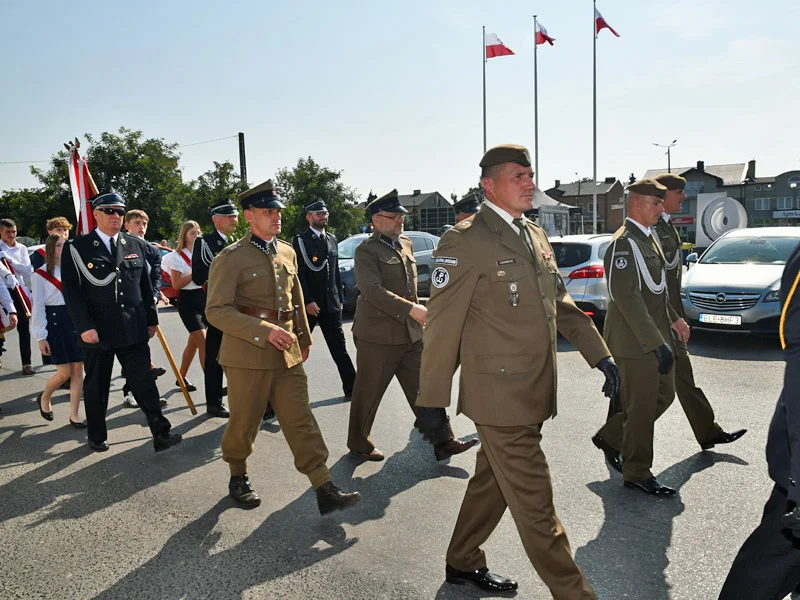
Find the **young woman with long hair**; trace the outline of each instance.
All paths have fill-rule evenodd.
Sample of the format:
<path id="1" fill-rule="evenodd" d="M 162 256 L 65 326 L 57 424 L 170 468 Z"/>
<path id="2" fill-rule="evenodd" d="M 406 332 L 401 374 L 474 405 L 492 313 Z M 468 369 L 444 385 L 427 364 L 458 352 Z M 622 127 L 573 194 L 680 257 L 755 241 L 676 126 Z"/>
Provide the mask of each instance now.
<path id="1" fill-rule="evenodd" d="M 37 397 L 40 413 L 43 418 L 51 422 L 54 418 L 51 403 L 52 394 L 65 382 L 69 380 L 70 408 L 69 422 L 73 426 L 81 429 L 87 427 L 79 415 L 82 388 L 83 362 L 82 352 L 78 344 L 78 335 L 66 309 L 61 287 L 61 256 L 65 238 L 59 234 L 52 234 L 47 237 L 45 245 L 45 263 L 34 271 L 32 278 L 32 300 L 31 333 L 38 341 L 42 355 L 49 356 L 57 371 L 47 382 L 43 391 Z"/>

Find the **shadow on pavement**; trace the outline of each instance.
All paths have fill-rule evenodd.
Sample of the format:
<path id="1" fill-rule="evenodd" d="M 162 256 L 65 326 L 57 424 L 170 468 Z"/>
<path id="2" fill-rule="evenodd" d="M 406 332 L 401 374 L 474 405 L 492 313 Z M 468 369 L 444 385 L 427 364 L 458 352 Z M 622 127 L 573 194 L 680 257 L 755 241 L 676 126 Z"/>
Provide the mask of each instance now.
<path id="1" fill-rule="evenodd" d="M 724 462 L 747 466 L 746 461 L 732 455 L 712 452 L 700 452 L 670 467 L 657 476 L 659 481 L 678 490 L 678 494 L 668 498 L 654 498 L 623 486 L 621 477 L 617 475 L 608 480 L 592 482 L 587 487 L 602 499 L 605 515 L 603 524 L 597 536 L 575 552 L 575 558 L 594 588 L 600 599 L 615 600 L 622 598 L 646 598 L 650 600 L 670 600 L 671 595 L 665 572 L 669 563 L 666 550 L 671 546 L 673 520 L 684 511 L 685 506 L 681 499 L 680 489 L 694 475 L 716 464 Z"/>

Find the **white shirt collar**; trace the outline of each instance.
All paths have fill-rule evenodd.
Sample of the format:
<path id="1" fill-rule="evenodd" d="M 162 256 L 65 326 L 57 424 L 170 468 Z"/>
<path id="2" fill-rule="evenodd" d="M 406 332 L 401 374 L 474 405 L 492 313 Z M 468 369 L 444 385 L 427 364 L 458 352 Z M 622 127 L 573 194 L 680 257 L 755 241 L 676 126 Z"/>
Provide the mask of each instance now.
<path id="1" fill-rule="evenodd" d="M 671 219 L 671 215 L 669 213 L 663 212 L 662 211 L 661 218 L 667 223 L 669 223 Z"/>
<path id="2" fill-rule="evenodd" d="M 110 244 L 109 240 L 113 238 L 115 242 L 115 244 L 118 243 L 119 233 L 118 233 L 113 236 L 109 236 L 97 228 L 96 232 L 105 245 L 110 254 Z"/>
<path id="3" fill-rule="evenodd" d="M 633 219 L 627 216 L 626 220 L 629 221 L 637 226 L 645 235 L 649 237 L 651 233 L 650 229 L 641 224 Z"/>
<path id="4" fill-rule="evenodd" d="M 515 233 L 519 234 L 519 229 L 513 222 L 514 217 L 504 209 L 498 206 L 487 199 L 485 199 L 484 202 L 487 206 L 498 214 L 515 232 Z M 526 218 L 523 214 L 522 217 L 524 223 Z"/>
<path id="5" fill-rule="evenodd" d="M 228 237 L 217 229 L 217 233 L 223 238 L 224 242 L 228 243 Z"/>
<path id="6" fill-rule="evenodd" d="M 309 229 L 318 237 L 324 237 L 324 231 L 320 231 L 310 226 Z"/>

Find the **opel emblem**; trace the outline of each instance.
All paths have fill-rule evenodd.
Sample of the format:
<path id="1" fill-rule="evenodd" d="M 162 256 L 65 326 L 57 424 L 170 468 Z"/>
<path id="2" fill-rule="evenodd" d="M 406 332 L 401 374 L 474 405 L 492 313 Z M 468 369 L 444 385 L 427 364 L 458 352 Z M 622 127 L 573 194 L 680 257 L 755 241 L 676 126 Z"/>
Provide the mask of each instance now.
<path id="1" fill-rule="evenodd" d="M 717 303 L 721 304 L 725 302 L 727 298 L 726 294 L 724 293 L 719 293 L 716 295 L 716 299 Z"/>

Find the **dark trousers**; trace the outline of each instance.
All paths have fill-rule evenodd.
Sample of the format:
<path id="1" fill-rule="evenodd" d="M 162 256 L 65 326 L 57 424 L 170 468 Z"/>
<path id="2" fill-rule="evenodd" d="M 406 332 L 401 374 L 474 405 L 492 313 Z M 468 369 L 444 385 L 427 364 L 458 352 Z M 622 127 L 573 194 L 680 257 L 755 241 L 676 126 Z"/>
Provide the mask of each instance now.
<path id="1" fill-rule="evenodd" d="M 343 391 L 346 397 L 352 394 L 356 373 L 352 362 L 347 352 L 345 338 L 342 327 L 341 310 L 330 313 L 321 313 L 316 317 L 308 315 L 309 324 L 311 331 L 319 324 L 329 350 L 338 370 L 343 386 Z"/>
<path id="2" fill-rule="evenodd" d="M 222 404 L 222 394 L 223 370 L 218 361 L 218 357 L 223 334 L 219 329 L 206 322 L 206 342 L 204 370 L 204 377 L 206 401 L 207 407 L 220 407 Z"/>
<path id="3" fill-rule="evenodd" d="M 762 520 L 758 526 L 743 544 L 734 560 L 719 597 L 720 600 L 740 600 L 744 598 L 756 600 L 781 600 L 800 585 L 800 541 L 781 526 L 781 517 L 794 507 L 787 497 L 787 491 L 775 485 L 764 509 Z"/>
<path id="4" fill-rule="evenodd" d="M 11 290 L 9 290 L 13 298 L 18 320 L 16 331 L 18 331 L 21 362 L 23 366 L 31 364 L 31 349 L 29 323 L 29 317 L 26 316 L 24 308 L 17 294 Z"/>
<path id="5" fill-rule="evenodd" d="M 110 383 L 114 358 L 117 357 L 126 375 L 129 386 L 147 419 L 151 432 L 155 436 L 172 428 L 169 422 L 162 414 L 159 401 L 159 394 L 154 377 L 150 369 L 150 353 L 147 340 L 134 345 L 111 350 L 95 349 L 84 346 L 84 402 L 86 415 L 88 438 L 97 444 L 107 440 L 107 431 L 105 419 L 108 403 Z"/>

